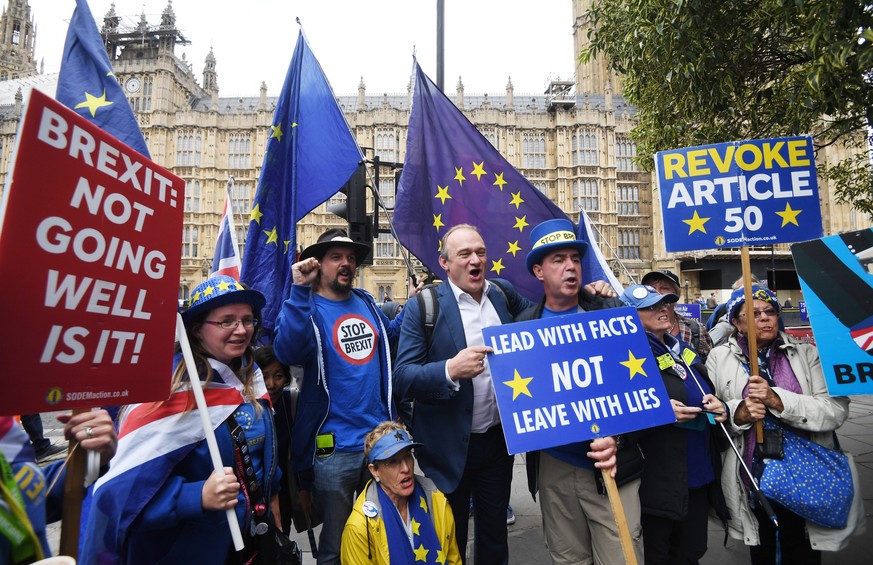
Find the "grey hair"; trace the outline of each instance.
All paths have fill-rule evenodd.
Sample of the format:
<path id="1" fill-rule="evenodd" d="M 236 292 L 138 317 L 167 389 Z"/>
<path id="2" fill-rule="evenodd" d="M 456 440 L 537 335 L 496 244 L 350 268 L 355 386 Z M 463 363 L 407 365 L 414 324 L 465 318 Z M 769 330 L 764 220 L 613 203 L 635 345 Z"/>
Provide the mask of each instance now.
<path id="1" fill-rule="evenodd" d="M 471 230 L 475 232 L 481 236 L 481 232 L 476 226 L 469 224 L 459 224 L 450 228 L 443 236 L 441 240 L 440 249 L 440 255 L 444 260 L 448 260 L 447 240 L 451 234 L 455 231 L 462 229 L 467 229 Z"/>

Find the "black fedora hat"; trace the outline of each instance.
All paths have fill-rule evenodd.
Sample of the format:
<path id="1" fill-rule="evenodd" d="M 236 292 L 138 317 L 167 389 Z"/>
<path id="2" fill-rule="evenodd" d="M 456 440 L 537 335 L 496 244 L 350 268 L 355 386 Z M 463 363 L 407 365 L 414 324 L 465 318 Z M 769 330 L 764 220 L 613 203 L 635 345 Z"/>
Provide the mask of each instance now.
<path id="1" fill-rule="evenodd" d="M 358 266 L 362 264 L 369 254 L 371 250 L 370 246 L 354 241 L 348 237 L 346 231 L 340 228 L 331 228 L 324 232 L 318 239 L 316 243 L 309 246 L 303 250 L 300 256 L 300 261 L 313 257 L 321 260 L 329 248 L 340 246 L 352 248 L 355 254 Z"/>

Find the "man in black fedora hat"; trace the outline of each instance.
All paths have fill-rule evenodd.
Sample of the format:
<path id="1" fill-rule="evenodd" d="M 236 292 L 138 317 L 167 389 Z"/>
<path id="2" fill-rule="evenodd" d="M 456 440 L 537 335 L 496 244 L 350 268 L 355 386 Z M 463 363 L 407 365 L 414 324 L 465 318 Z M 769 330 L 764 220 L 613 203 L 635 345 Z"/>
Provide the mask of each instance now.
<path id="1" fill-rule="evenodd" d="M 318 563 L 339 563 L 342 530 L 352 509 L 355 493 L 361 491 L 368 475 L 364 451 L 364 437 L 377 423 L 396 418 L 392 397 L 389 339 L 398 335 L 403 313 L 390 322 L 368 292 L 353 287 L 356 269 L 370 252 L 370 247 L 351 240 L 342 229 L 329 229 L 313 244 L 306 248 L 292 268 L 293 285 L 289 299 L 284 303 L 277 320 L 274 351 L 284 364 L 304 366 L 296 421 L 292 434 L 292 458 L 299 485 L 301 506 L 307 509 L 311 503 L 311 491 L 315 488 L 316 504 L 324 515 L 320 539 Z"/>

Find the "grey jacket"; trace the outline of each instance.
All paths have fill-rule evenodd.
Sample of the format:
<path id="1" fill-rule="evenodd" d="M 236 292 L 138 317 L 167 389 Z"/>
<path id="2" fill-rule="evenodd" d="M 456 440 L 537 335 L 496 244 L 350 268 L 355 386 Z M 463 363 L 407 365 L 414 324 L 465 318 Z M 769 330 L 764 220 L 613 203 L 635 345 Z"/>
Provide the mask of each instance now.
<path id="1" fill-rule="evenodd" d="M 780 347 L 786 355 L 803 392 L 799 394 L 777 387 L 773 388 L 783 402 L 783 412 L 770 411 L 773 415 L 793 427 L 811 432 L 811 440 L 833 449 L 833 432 L 843 424 L 848 416 L 849 397 L 829 397 L 818 352 L 814 345 L 795 340 L 785 333 L 780 334 L 785 343 Z M 715 387 L 715 395 L 727 404 L 730 416 L 726 426 L 741 454 L 744 446 L 744 433 L 752 424 L 738 425 L 734 423 L 734 413 L 743 399 L 743 390 L 748 382 L 747 359 L 733 334 L 724 344 L 714 348 L 707 359 L 707 368 Z M 732 538 L 743 540 L 746 545 L 759 545 L 760 541 L 757 521 L 749 507 L 746 491 L 741 478 L 742 468 L 733 450 L 727 449 L 725 453 L 722 477 L 722 488 L 731 517 L 727 527 Z M 848 544 L 848 539 L 863 522 L 858 523 L 858 513 L 851 512 L 848 526 L 843 529 L 828 529 L 806 522 L 812 549 L 837 552 Z"/>

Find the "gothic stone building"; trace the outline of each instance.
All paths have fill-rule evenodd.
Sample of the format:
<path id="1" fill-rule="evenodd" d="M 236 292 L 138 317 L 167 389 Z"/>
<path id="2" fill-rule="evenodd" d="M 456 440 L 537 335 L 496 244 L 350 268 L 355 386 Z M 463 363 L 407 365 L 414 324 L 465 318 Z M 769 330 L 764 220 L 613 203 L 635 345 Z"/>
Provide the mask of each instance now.
<path id="1" fill-rule="evenodd" d="M 638 170 L 633 161 L 636 147 L 628 134 L 634 125 L 634 109 L 621 97 L 621 77 L 609 72 L 603 59 L 577 65 L 575 78 L 551 82 L 544 93 L 516 94 L 510 80 L 500 94 L 467 95 L 459 78 L 453 98 L 456 104 L 505 157 L 576 222 L 581 208 L 588 212 L 605 258 L 622 283 L 628 284 L 653 268 L 668 268 L 680 274 L 687 294 L 724 292 L 739 275 L 739 251 L 728 250 L 666 254 L 653 176 Z M 188 43 L 178 28 L 170 0 L 158 22 L 121 18 L 112 7 L 99 26 L 114 70 L 138 119 L 153 159 L 187 181 L 180 289 L 181 299 L 208 274 L 228 179 L 234 178 L 233 201 L 239 240 L 244 249 L 246 227 L 276 102 L 262 82 L 257 96 L 221 97 L 217 60 L 210 51 L 199 78 L 190 63 L 176 54 L 176 47 Z M 4 185 L 24 96 L 34 87 L 53 95 L 58 76 L 38 73 L 33 56 L 37 30 L 27 0 L 10 0 L 0 19 L 0 178 Z M 363 77 L 356 94 L 337 97 L 359 146 L 372 148 L 384 163 L 404 161 L 412 83 L 401 94 L 368 94 Z M 388 234 L 379 234 L 374 245 L 374 265 L 362 268 L 358 283 L 376 296 L 406 297 L 407 267 L 397 242 Z M 783 296 L 797 300 L 799 287 L 787 246 L 752 248 L 754 273 L 770 279 Z M 820 184 L 826 234 L 869 227 L 868 220 L 845 204 L 837 204 L 826 182 Z M 343 225 L 343 220 L 327 212 L 327 205 L 342 199 L 342 194 L 313 212 L 298 225 L 298 242 L 308 246 L 327 227 Z M 573 0 L 572 59 L 586 46 L 589 23 L 584 16 L 592 0 Z M 380 173 L 380 193 L 389 210 L 394 204 L 395 176 L 387 168 Z M 824 159 L 840 159 L 840 148 L 827 149 Z"/>

